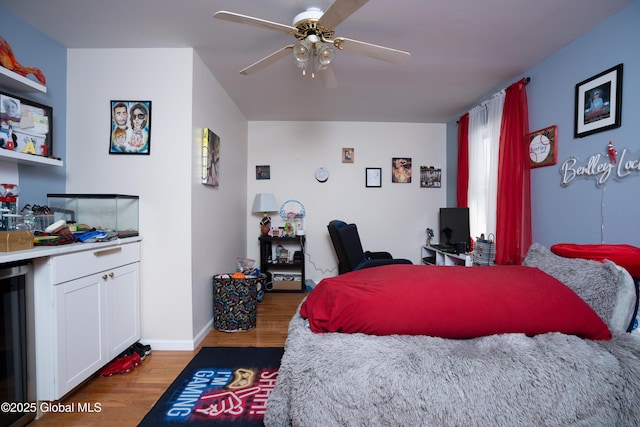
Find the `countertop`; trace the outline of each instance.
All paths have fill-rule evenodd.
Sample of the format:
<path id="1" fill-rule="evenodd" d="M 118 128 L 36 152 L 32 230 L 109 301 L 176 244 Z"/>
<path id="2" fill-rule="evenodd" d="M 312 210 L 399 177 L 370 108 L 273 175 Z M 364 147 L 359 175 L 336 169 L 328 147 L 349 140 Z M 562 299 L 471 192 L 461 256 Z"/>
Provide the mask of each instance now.
<path id="1" fill-rule="evenodd" d="M 117 246 L 124 244 L 137 242 L 142 240 L 142 236 L 136 236 L 120 239 L 114 239 L 106 242 L 88 243 L 76 243 L 54 246 L 37 246 L 32 249 L 20 251 L 6 252 L 0 252 L 0 264 L 34 259 L 44 257 L 66 254 L 83 251 L 97 249 L 104 249 Z"/>

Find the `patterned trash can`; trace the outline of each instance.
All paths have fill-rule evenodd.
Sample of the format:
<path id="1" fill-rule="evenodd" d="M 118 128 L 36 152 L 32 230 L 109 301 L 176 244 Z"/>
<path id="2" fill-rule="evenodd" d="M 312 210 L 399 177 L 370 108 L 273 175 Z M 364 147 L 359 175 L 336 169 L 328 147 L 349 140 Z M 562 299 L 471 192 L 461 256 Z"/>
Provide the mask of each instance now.
<path id="1" fill-rule="evenodd" d="M 258 298 L 257 281 L 257 276 L 248 276 L 241 278 L 233 278 L 228 274 L 220 274 L 213 277 L 214 329 L 227 332 L 239 332 L 248 331 L 256 327 L 256 315 Z"/>

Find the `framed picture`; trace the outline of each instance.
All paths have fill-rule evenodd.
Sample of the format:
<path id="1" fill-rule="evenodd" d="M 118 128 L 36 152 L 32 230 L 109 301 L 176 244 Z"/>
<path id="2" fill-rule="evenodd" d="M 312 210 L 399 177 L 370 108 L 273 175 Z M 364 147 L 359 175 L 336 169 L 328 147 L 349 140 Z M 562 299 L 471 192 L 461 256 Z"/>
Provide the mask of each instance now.
<path id="1" fill-rule="evenodd" d="M 412 175 L 412 159 L 404 157 L 398 157 L 396 158 L 392 158 L 392 172 L 391 183 L 411 183 Z"/>
<path id="2" fill-rule="evenodd" d="M 622 76 L 623 64 L 619 64 L 577 84 L 575 88 L 575 115 L 574 138 L 582 137 L 622 126 L 621 125 Z"/>
<path id="3" fill-rule="evenodd" d="M 352 148 L 342 148 L 342 163 L 354 163 L 354 149 Z"/>
<path id="4" fill-rule="evenodd" d="M 219 185 L 219 171 L 220 149 L 220 138 L 208 128 L 203 128 L 202 141 L 202 183 L 206 185 L 217 186 Z"/>
<path id="5" fill-rule="evenodd" d="M 256 168 L 256 180 L 269 180 L 270 178 L 270 165 L 257 165 Z"/>
<path id="6" fill-rule="evenodd" d="M 532 168 L 553 165 L 557 164 L 557 139 L 558 129 L 557 125 L 555 125 L 530 133 L 529 138 L 529 147 L 530 167 Z"/>
<path id="7" fill-rule="evenodd" d="M 51 107 L 0 91 L 0 147 L 18 152 L 46 157 L 53 157 L 53 144 L 52 140 L 53 130 L 53 116 Z"/>
<path id="8" fill-rule="evenodd" d="M 151 101 L 128 101 L 112 100 L 110 103 L 111 119 L 110 130 L 110 143 L 109 154 L 128 154 L 149 155 L 151 142 Z"/>
<path id="9" fill-rule="evenodd" d="M 441 179 L 442 173 L 441 168 L 436 168 L 433 166 L 420 166 L 420 188 L 441 188 Z"/>
<path id="10" fill-rule="evenodd" d="M 365 168 L 366 187 L 381 187 L 382 180 L 381 179 L 381 168 Z"/>

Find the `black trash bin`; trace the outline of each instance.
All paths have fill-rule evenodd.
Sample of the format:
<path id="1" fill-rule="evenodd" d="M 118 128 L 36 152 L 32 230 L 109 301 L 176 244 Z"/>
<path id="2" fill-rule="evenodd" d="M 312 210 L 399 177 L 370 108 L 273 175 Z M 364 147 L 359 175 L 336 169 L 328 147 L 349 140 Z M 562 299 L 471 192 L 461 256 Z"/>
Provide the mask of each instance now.
<path id="1" fill-rule="evenodd" d="M 255 328 L 256 324 L 258 295 L 257 284 L 258 278 L 255 276 L 247 276 L 240 278 L 235 278 L 228 274 L 220 274 L 213 277 L 214 329 L 227 332 L 239 332 L 248 331 Z"/>

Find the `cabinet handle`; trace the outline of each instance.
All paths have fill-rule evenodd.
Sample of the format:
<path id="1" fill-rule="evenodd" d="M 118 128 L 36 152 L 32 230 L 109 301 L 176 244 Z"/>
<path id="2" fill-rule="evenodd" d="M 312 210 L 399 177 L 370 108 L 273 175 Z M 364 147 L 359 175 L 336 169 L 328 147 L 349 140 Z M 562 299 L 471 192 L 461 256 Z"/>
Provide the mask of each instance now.
<path id="1" fill-rule="evenodd" d="M 106 281 L 107 280 L 107 276 L 105 273 L 103 276 L 102 274 L 102 279 Z"/>
<path id="2" fill-rule="evenodd" d="M 114 247 L 116 248 L 105 249 L 107 250 L 96 251 L 92 254 L 97 257 L 110 254 L 115 253 L 122 251 L 122 248 L 120 247 Z"/>
<path id="3" fill-rule="evenodd" d="M 109 272 L 109 277 L 112 278 L 114 278 L 115 275 L 112 271 L 110 274 Z"/>

